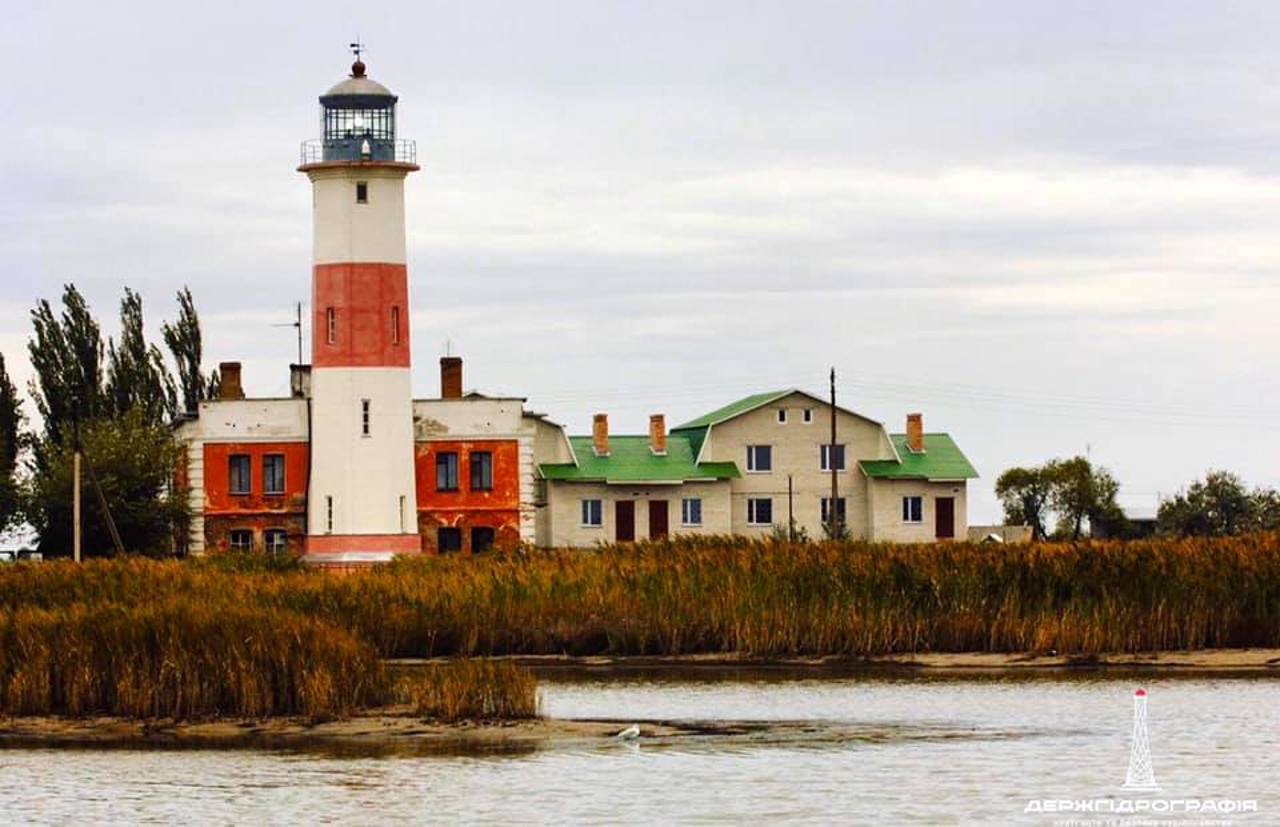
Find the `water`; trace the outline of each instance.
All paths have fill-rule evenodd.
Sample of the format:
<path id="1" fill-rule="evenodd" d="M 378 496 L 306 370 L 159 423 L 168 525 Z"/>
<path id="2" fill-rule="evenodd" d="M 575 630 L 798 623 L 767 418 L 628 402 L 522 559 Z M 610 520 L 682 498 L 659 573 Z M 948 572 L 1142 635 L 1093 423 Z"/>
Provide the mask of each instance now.
<path id="1" fill-rule="evenodd" d="M 1128 762 L 1134 679 L 1079 680 L 743 679 L 669 682 L 641 680 L 544 681 L 544 709 L 549 716 L 647 720 L 717 720 L 779 722 L 738 735 L 707 735 L 631 745 L 609 741 L 589 748 L 556 748 L 517 754 L 336 756 L 324 753 L 197 750 L 0 750 L 0 817 L 6 823 L 181 822 L 191 824 L 454 822 L 630 822 L 1053 823 L 1054 816 L 1024 814 L 1029 799 L 1134 798 L 1120 789 Z M 1273 679 L 1163 679 L 1147 680 L 1152 749 L 1161 798 L 1257 799 L 1260 813 L 1236 823 L 1280 823 L 1280 681 Z"/>

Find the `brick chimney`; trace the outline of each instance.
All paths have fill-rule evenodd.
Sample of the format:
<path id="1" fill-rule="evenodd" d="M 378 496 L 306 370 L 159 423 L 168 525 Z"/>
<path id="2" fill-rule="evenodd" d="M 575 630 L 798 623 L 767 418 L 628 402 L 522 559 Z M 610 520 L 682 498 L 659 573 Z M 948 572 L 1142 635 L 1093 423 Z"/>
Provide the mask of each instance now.
<path id="1" fill-rule="evenodd" d="M 925 453 L 924 439 L 923 416 L 921 413 L 909 413 L 906 418 L 906 429 L 907 445 L 908 449 L 914 453 Z"/>
<path id="2" fill-rule="evenodd" d="M 220 379 L 219 392 L 219 398 L 223 400 L 236 400 L 245 398 L 242 383 L 240 362 L 223 362 L 219 364 L 219 375 Z"/>
<path id="3" fill-rule="evenodd" d="M 461 357 L 448 356 L 440 358 L 441 399 L 460 399 L 463 394 L 462 361 Z"/>
<path id="4" fill-rule="evenodd" d="M 596 413 L 593 419 L 593 451 L 596 456 L 609 456 L 608 418 L 606 413 Z"/>
<path id="5" fill-rule="evenodd" d="M 650 416 L 649 426 L 650 448 L 652 453 L 659 456 L 666 455 L 667 451 L 667 435 L 665 425 L 665 418 L 663 414 L 654 414 Z"/>

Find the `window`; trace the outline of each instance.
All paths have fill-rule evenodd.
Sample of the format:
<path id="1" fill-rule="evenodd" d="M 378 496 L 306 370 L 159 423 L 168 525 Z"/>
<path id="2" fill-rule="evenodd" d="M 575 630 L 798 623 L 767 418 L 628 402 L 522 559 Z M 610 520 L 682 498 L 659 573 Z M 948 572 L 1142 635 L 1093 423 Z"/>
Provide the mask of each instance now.
<path id="1" fill-rule="evenodd" d="M 392 343 L 398 346 L 401 342 L 400 321 L 400 308 L 396 306 L 391 307 L 391 329 Z"/>
<path id="2" fill-rule="evenodd" d="M 356 202 L 359 204 L 368 204 L 368 186 L 367 182 L 356 182 Z"/>
<path id="3" fill-rule="evenodd" d="M 602 500 L 598 499 L 585 499 L 581 501 L 582 511 L 582 526 L 600 527 L 603 523 L 603 513 Z"/>
<path id="4" fill-rule="evenodd" d="M 369 437 L 371 434 L 371 402 L 368 398 L 361 401 L 361 432 L 364 437 Z"/>
<path id="5" fill-rule="evenodd" d="M 803 411 L 803 415 L 802 419 L 805 424 L 811 424 L 813 421 L 813 408 L 805 408 Z"/>
<path id="6" fill-rule="evenodd" d="M 841 497 L 836 500 L 836 518 L 839 523 L 843 524 L 847 524 L 846 515 L 847 511 L 846 506 L 846 498 Z M 821 520 L 824 525 L 828 524 L 830 520 L 830 509 L 831 497 L 823 497 L 821 500 Z"/>
<path id="7" fill-rule="evenodd" d="M 779 424 L 787 424 L 787 409 L 777 409 L 777 420 Z"/>
<path id="8" fill-rule="evenodd" d="M 241 454 L 234 454 L 229 456 L 229 493 L 234 494 L 251 494 L 251 459 L 249 455 Z"/>
<path id="9" fill-rule="evenodd" d="M 832 471 L 831 460 L 832 454 L 834 454 L 835 466 L 835 471 L 844 471 L 846 467 L 845 462 L 846 446 L 842 444 L 838 444 L 833 446 L 829 444 L 824 444 L 820 446 L 820 465 L 822 471 Z"/>
<path id="10" fill-rule="evenodd" d="M 401 532 L 406 532 L 406 507 L 407 499 L 405 495 L 400 495 L 398 503 L 398 520 Z"/>
<path id="11" fill-rule="evenodd" d="M 250 529 L 232 529 L 229 533 L 229 543 L 231 550 L 244 552 L 251 551 L 253 547 L 253 531 Z"/>
<path id="12" fill-rule="evenodd" d="M 436 459 L 436 491 L 456 491 L 458 487 L 458 454 L 454 452 L 438 452 Z"/>
<path id="13" fill-rule="evenodd" d="M 462 545 L 462 529 L 455 527 L 442 526 L 437 529 L 437 550 L 442 553 L 456 552 L 461 551 Z"/>
<path id="14" fill-rule="evenodd" d="M 470 486 L 472 491 L 488 491 L 493 489 L 492 460 L 492 453 L 488 451 L 470 453 Z"/>
<path id="15" fill-rule="evenodd" d="M 915 523 L 919 523 L 923 522 L 923 498 L 920 496 L 904 496 L 902 499 L 902 516 L 903 522 Z"/>
<path id="16" fill-rule="evenodd" d="M 265 530 L 264 536 L 265 546 L 267 553 L 275 555 L 280 555 L 286 553 L 287 549 L 287 533 L 284 529 L 274 528 Z"/>
<path id="17" fill-rule="evenodd" d="M 747 519 L 749 525 L 768 525 L 772 524 L 772 499 L 768 498 L 749 498 L 747 501 L 747 510 L 748 514 Z"/>
<path id="18" fill-rule="evenodd" d="M 336 309 L 332 307 L 326 308 L 326 339 L 328 344 L 335 344 L 337 335 L 336 320 Z"/>
<path id="19" fill-rule="evenodd" d="M 326 532 L 331 534 L 334 530 L 334 501 L 332 496 L 326 496 Z"/>
<path id="20" fill-rule="evenodd" d="M 696 526 L 702 524 L 702 500 L 699 498 L 684 498 L 682 501 L 682 524 L 688 526 Z"/>
<path id="21" fill-rule="evenodd" d="M 772 468 L 771 453 L 771 445 L 747 445 L 747 470 L 750 472 L 770 472 Z"/>
<path id="22" fill-rule="evenodd" d="M 495 541 L 496 533 L 495 529 L 491 527 L 478 526 L 471 529 L 471 549 L 472 553 L 481 553 L 492 549 Z"/>
<path id="23" fill-rule="evenodd" d="M 284 494 L 285 488 L 285 459 L 283 454 L 268 454 L 263 457 L 263 489 L 265 494 L 274 495 Z"/>

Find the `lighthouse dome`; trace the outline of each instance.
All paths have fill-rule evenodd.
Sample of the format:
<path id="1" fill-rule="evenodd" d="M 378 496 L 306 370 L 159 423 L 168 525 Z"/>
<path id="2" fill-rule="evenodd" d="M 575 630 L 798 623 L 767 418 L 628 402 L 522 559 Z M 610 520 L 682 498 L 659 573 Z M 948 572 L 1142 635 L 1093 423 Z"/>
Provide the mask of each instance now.
<path id="1" fill-rule="evenodd" d="M 323 161 L 396 161 L 395 140 L 395 108 L 398 99 L 385 86 L 367 77 L 365 64 L 357 59 L 352 66 L 350 76 L 331 87 L 319 100 L 322 110 L 323 136 Z"/>

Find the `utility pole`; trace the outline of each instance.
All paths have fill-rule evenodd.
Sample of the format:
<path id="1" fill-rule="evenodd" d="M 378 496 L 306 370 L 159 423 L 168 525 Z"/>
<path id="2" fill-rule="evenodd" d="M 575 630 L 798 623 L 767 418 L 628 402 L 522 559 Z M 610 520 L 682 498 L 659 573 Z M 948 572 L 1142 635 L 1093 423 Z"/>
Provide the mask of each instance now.
<path id="1" fill-rule="evenodd" d="M 75 563 L 80 563 L 82 554 L 81 539 L 82 530 L 81 507 L 81 467 L 82 457 L 77 440 L 73 461 L 73 554 Z"/>
<path id="2" fill-rule="evenodd" d="M 794 543 L 796 539 L 793 500 L 793 480 L 792 475 L 788 474 L 788 487 L 787 491 L 788 505 L 788 537 L 790 542 Z"/>
<path id="3" fill-rule="evenodd" d="M 837 433 L 837 419 L 835 377 L 835 371 L 833 366 L 830 371 L 830 442 L 828 450 L 828 460 L 831 477 L 831 495 L 828 512 L 829 538 L 834 540 L 839 536 L 838 529 L 838 481 L 836 457 Z"/>

